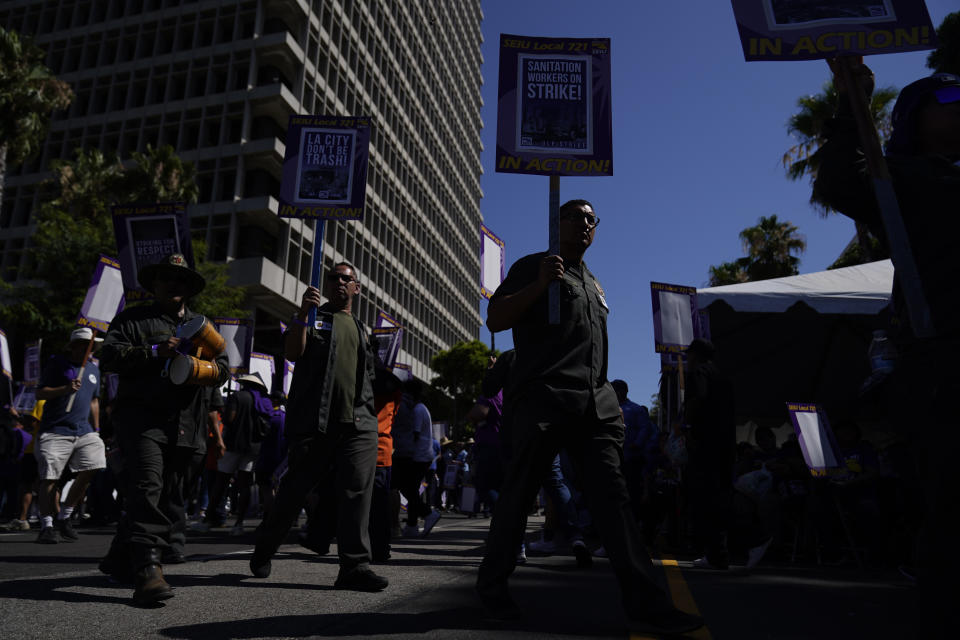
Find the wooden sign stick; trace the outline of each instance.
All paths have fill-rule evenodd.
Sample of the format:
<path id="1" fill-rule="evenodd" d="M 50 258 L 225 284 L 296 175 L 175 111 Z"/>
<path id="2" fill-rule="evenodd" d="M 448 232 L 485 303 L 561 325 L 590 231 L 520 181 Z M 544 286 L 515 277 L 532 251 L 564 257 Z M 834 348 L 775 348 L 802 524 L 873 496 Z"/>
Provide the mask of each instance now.
<path id="1" fill-rule="evenodd" d="M 92 331 L 92 336 L 86 348 L 80 369 L 74 381 L 81 381 L 84 373 L 86 364 L 92 352 L 96 337 L 97 332 L 94 328 Z M 76 396 L 76 392 L 73 392 L 67 404 L 66 411 L 68 414 L 72 409 Z"/>

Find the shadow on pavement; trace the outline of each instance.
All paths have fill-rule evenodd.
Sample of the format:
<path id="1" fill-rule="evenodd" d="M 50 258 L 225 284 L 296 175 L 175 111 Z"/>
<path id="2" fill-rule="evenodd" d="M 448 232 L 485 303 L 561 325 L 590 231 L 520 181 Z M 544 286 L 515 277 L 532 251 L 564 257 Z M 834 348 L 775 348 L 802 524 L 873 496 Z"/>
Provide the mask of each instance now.
<path id="1" fill-rule="evenodd" d="M 79 603 L 94 602 L 134 605 L 131 598 L 133 589 L 132 585 L 120 584 L 103 575 L 11 580 L 0 583 L 0 598 L 19 600 L 54 601 L 69 603 Z M 213 586 L 224 587 L 246 587 L 319 591 L 334 591 L 334 586 L 303 583 L 286 583 L 258 580 L 247 574 L 224 573 L 204 576 L 174 574 L 165 576 L 174 590 L 195 587 Z M 113 590 L 123 595 L 109 595 L 80 591 L 76 589 Z"/>
<path id="2" fill-rule="evenodd" d="M 46 556 L 18 556 L 0 557 L 0 564 L 29 564 L 33 565 L 50 564 L 64 564 L 68 561 L 70 564 L 83 563 L 94 564 L 100 561 L 100 557 L 86 557 L 70 556 L 69 558 L 59 555 L 50 555 Z"/>
<path id="3" fill-rule="evenodd" d="M 523 621 L 507 623 L 484 623 L 481 608 L 460 607 L 416 613 L 399 613 L 369 612 L 270 617 L 169 627 L 159 630 L 159 634 L 166 637 L 188 640 L 205 640 L 222 637 L 241 639 L 267 637 L 342 637 L 431 633 L 438 630 L 517 631 L 540 634 L 606 636 L 623 638 L 625 632 L 623 627 L 598 628 L 598 620 L 584 621 L 585 625 L 573 627 L 565 621 L 560 624 L 546 616 L 533 621 Z"/>

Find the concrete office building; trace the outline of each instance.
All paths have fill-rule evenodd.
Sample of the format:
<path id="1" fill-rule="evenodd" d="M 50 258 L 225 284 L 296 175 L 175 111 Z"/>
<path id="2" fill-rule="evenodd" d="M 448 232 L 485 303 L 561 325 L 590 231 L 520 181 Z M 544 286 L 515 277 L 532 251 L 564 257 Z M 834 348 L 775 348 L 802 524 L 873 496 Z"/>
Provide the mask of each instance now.
<path id="1" fill-rule="evenodd" d="M 200 203 L 189 208 L 193 233 L 207 241 L 210 258 L 231 264 L 231 282 L 245 287 L 256 326 L 255 349 L 274 353 L 280 349 L 279 323 L 292 314 L 309 279 L 315 223 L 276 217 L 287 119 L 292 114 L 368 115 L 374 120 L 364 221 L 327 223 L 323 252 L 326 265 L 345 259 L 357 265 L 364 283 L 358 313 L 371 327 L 380 309 L 397 318 L 407 329 L 399 361 L 411 364 L 416 377 L 430 380 L 429 357 L 457 341 L 479 337 L 480 140 L 482 11 L 477 0 L 0 0 L 0 25 L 33 38 L 47 53 L 46 64 L 73 87 L 77 97 L 68 111 L 56 116 L 40 157 L 8 173 L 0 223 L 0 268 L 8 279 L 18 273 L 32 234 L 31 213 L 38 205 L 38 188 L 51 160 L 72 157 L 74 148 L 85 146 L 116 152 L 124 159 L 150 145 L 170 144 L 199 171 Z"/>

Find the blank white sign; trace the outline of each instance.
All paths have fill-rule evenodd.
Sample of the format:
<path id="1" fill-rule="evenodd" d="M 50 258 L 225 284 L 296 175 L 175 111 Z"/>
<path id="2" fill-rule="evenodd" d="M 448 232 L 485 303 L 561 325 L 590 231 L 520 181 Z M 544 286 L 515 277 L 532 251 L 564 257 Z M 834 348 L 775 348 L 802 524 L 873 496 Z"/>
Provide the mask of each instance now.
<path id="1" fill-rule="evenodd" d="M 218 327 L 219 332 L 225 340 L 226 346 L 225 351 L 227 355 L 230 368 L 234 369 L 245 366 L 244 357 L 244 351 L 246 350 L 247 334 L 247 327 L 243 325 L 223 324 Z"/>
<path id="2" fill-rule="evenodd" d="M 12 367 L 7 338 L 4 334 L 0 334 L 0 370 L 3 374 L 12 378 Z"/>
<path id="3" fill-rule="evenodd" d="M 249 374 L 259 373 L 262 380 L 267 388 L 268 392 L 272 391 L 273 375 L 274 366 L 272 361 L 256 357 L 251 357 L 249 368 Z"/>
<path id="4" fill-rule="evenodd" d="M 501 284 L 501 264 L 502 260 L 501 255 L 502 247 L 488 236 L 483 234 L 483 254 L 482 277 L 482 284 L 483 288 L 492 293 Z"/>
<path id="5" fill-rule="evenodd" d="M 694 338 L 690 296 L 685 294 L 674 293 L 660 290 L 659 295 L 661 323 L 661 338 L 663 344 L 678 345 L 689 345 Z"/>
<path id="6" fill-rule="evenodd" d="M 839 466 L 836 455 L 828 439 L 823 436 L 818 414 L 814 412 L 797 412 L 796 416 L 806 450 L 808 468 L 831 468 Z"/>
<path id="7" fill-rule="evenodd" d="M 87 320 L 108 323 L 112 322 L 124 293 L 121 270 L 113 267 L 104 266 L 98 285 L 95 289 L 93 298 L 87 314 Z"/>
<path id="8" fill-rule="evenodd" d="M 292 362 L 285 360 L 285 374 L 283 378 L 283 391 L 284 395 L 289 396 L 290 388 L 292 381 L 295 364 Z"/>

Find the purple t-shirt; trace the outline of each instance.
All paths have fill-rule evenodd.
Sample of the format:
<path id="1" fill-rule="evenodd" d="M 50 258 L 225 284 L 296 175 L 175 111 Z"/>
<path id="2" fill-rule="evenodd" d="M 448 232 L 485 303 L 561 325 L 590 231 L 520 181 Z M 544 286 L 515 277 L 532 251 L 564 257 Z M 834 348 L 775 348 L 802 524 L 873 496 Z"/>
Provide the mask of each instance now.
<path id="1" fill-rule="evenodd" d="M 84 368 L 81 380 L 81 388 L 76 393 L 49 399 L 45 403 L 39 431 L 78 437 L 95 431 L 90 423 L 91 403 L 93 398 L 98 397 L 100 382 L 100 371 L 97 365 L 89 361 Z M 45 366 L 41 375 L 40 387 L 62 387 L 77 377 L 78 367 L 74 365 L 64 356 L 59 354 L 51 357 Z M 72 395 L 76 396 L 71 409 L 68 413 L 67 406 Z"/>
<path id="2" fill-rule="evenodd" d="M 476 431 L 475 440 L 478 445 L 489 446 L 500 446 L 500 430 L 502 423 L 502 390 L 495 395 L 496 396 L 479 398 L 477 402 L 488 407 L 485 423 Z"/>

